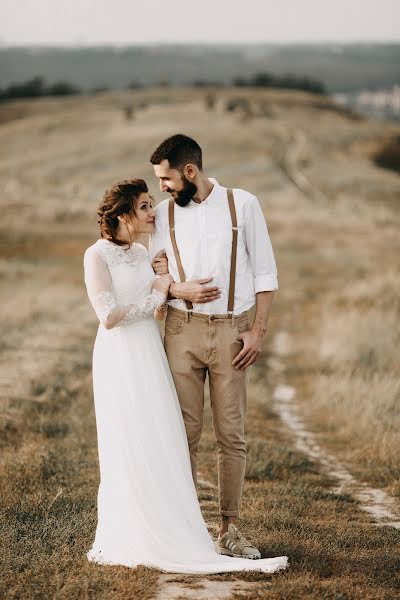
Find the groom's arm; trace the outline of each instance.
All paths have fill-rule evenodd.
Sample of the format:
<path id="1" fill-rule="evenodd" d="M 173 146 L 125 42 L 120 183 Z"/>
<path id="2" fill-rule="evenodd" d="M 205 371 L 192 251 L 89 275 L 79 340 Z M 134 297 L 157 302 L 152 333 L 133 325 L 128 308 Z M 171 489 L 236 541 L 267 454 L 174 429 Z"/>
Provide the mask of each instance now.
<path id="1" fill-rule="evenodd" d="M 155 257 L 164 251 L 165 255 L 165 262 L 167 263 L 165 250 L 166 246 L 167 224 L 165 221 L 166 215 L 164 203 L 168 201 L 163 201 L 155 207 L 155 228 L 154 233 L 150 234 L 149 239 L 149 256 L 153 264 Z M 166 274 L 168 271 L 162 273 L 155 270 L 153 265 L 153 271 L 160 275 Z"/>
<path id="2" fill-rule="evenodd" d="M 207 303 L 220 298 L 221 293 L 217 286 L 206 286 L 205 284 L 209 283 L 212 279 L 211 277 L 184 282 L 172 283 L 169 289 L 169 299 L 177 299 L 188 300 L 194 304 L 201 303 Z"/>
<path id="3" fill-rule="evenodd" d="M 241 351 L 235 358 L 231 365 L 238 369 L 245 369 L 256 361 L 262 350 L 263 340 L 267 330 L 267 326 L 274 293 L 274 291 L 264 291 L 256 294 L 256 314 L 251 329 L 242 333 L 240 336 L 243 342 L 243 347 Z"/>
<path id="4" fill-rule="evenodd" d="M 212 278 L 207 278 L 180 283 L 182 282 L 173 282 L 169 289 L 167 300 L 175 299 L 179 299 L 191 301 L 193 303 L 207 303 L 219 298 L 220 294 L 219 288 L 215 286 L 205 286 L 205 284 L 210 282 Z M 168 274 L 168 261 L 165 250 L 161 249 L 154 257 L 152 261 L 152 265 L 154 272 L 158 275 L 163 275 Z"/>
<path id="5" fill-rule="evenodd" d="M 261 345 L 264 337 L 267 332 L 268 321 L 271 309 L 273 299 L 274 295 L 274 291 L 264 291 L 256 293 L 256 311 L 254 320 L 251 329 L 252 333 L 254 333 L 260 341 Z"/>
<path id="6" fill-rule="evenodd" d="M 154 272 L 158 275 L 164 275 L 169 273 L 167 256 L 165 248 L 166 246 L 166 235 L 167 233 L 165 220 L 166 216 L 165 212 L 164 201 L 155 207 L 155 232 L 149 236 L 149 254 Z"/>
<path id="7" fill-rule="evenodd" d="M 158 275 L 164 275 L 169 272 L 168 265 L 168 260 L 165 249 L 168 232 L 168 224 L 166 208 L 167 204 L 163 205 L 165 201 L 156 206 L 155 231 L 150 235 L 149 246 L 149 254 L 151 259 L 154 272 Z M 168 300 L 175 299 L 189 300 L 193 303 L 208 303 L 220 297 L 220 292 L 218 287 L 210 285 L 204 285 L 211 281 L 212 277 L 208 278 L 182 282 L 175 282 L 171 284 L 168 296 Z"/>
<path id="8" fill-rule="evenodd" d="M 241 351 L 231 364 L 238 369 L 244 369 L 254 363 L 261 352 L 263 339 L 267 331 L 267 326 L 275 289 L 278 290 L 277 270 L 273 251 L 265 218 L 260 205 L 256 197 L 252 196 L 249 200 L 249 206 L 246 214 L 243 233 L 252 268 L 254 284 L 254 288 L 256 295 L 256 311 L 254 320 L 250 331 L 244 332 L 241 336 L 244 345 Z"/>
<path id="9" fill-rule="evenodd" d="M 212 277 L 185 282 L 173 282 L 169 289 L 168 300 L 177 299 L 187 300 L 193 303 L 205 303 L 210 302 L 220 297 L 220 291 L 218 287 L 214 286 L 205 286 L 205 284 L 210 282 Z M 152 265 L 154 272 L 158 275 L 168 274 L 168 261 L 165 249 L 161 249 L 154 257 L 152 261 Z M 153 248 L 160 244 L 160 241 L 156 239 Z"/>
<path id="10" fill-rule="evenodd" d="M 243 233 L 245 245 L 249 256 L 252 270 L 255 293 L 278 290 L 277 269 L 273 250 L 266 221 L 262 210 L 258 200 L 255 196 L 251 196 L 248 200 L 248 204 L 244 220 Z"/>

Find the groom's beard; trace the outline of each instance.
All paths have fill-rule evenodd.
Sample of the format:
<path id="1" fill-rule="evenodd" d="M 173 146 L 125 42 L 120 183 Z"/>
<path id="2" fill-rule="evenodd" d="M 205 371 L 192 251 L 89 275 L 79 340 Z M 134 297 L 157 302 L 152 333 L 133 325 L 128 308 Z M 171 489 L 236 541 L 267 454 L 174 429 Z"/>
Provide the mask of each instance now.
<path id="1" fill-rule="evenodd" d="M 178 192 L 175 191 L 174 197 L 173 195 L 174 200 L 179 206 L 184 207 L 190 202 L 197 191 L 197 188 L 195 184 L 188 181 L 182 176 L 183 189 Z M 173 190 L 167 189 L 168 192 L 172 194 Z"/>

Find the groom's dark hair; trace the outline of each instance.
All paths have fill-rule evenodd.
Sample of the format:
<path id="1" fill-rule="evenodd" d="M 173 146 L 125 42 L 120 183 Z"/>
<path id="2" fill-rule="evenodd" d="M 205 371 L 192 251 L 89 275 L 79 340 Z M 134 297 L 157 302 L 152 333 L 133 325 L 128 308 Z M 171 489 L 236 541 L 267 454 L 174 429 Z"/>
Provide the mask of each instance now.
<path id="1" fill-rule="evenodd" d="M 182 168 L 189 163 L 196 165 L 202 171 L 202 150 L 195 140 L 182 134 L 177 134 L 164 140 L 153 153 L 150 158 L 150 162 L 154 165 L 160 164 L 163 160 L 167 159 L 171 168 L 178 169 Z"/>

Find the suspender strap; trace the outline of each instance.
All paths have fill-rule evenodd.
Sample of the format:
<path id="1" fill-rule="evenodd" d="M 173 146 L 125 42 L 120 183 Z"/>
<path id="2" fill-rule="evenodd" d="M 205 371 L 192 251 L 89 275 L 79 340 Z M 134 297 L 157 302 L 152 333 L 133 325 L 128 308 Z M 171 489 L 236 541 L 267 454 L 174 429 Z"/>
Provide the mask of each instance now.
<path id="1" fill-rule="evenodd" d="M 176 242 L 175 231 L 175 203 L 172 197 L 169 201 L 168 209 L 170 237 L 180 278 L 180 282 L 185 282 L 185 275 L 182 264 L 178 247 Z M 189 311 L 193 311 L 193 306 L 192 302 L 185 300 L 186 307 Z"/>
<path id="2" fill-rule="evenodd" d="M 229 206 L 232 224 L 232 245 L 231 256 L 230 279 L 229 287 L 228 306 L 228 312 L 233 314 L 234 306 L 235 286 L 236 272 L 237 250 L 237 246 L 238 232 L 236 211 L 234 201 L 233 193 L 232 189 L 228 189 L 227 192 Z"/>

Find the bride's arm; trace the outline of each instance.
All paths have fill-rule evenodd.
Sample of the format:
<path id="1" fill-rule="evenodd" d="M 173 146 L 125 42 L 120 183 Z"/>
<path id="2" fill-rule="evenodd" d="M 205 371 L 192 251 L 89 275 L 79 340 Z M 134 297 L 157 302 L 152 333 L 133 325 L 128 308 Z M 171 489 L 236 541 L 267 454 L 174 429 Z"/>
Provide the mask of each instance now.
<path id="1" fill-rule="evenodd" d="M 84 257 L 84 275 L 88 296 L 99 320 L 106 329 L 111 329 L 114 327 L 133 322 L 152 315 L 166 300 L 166 294 L 157 290 L 155 290 L 142 301 L 136 304 L 122 305 L 118 305 L 113 293 L 111 277 L 107 265 L 99 253 L 92 247 L 86 250 Z"/>

